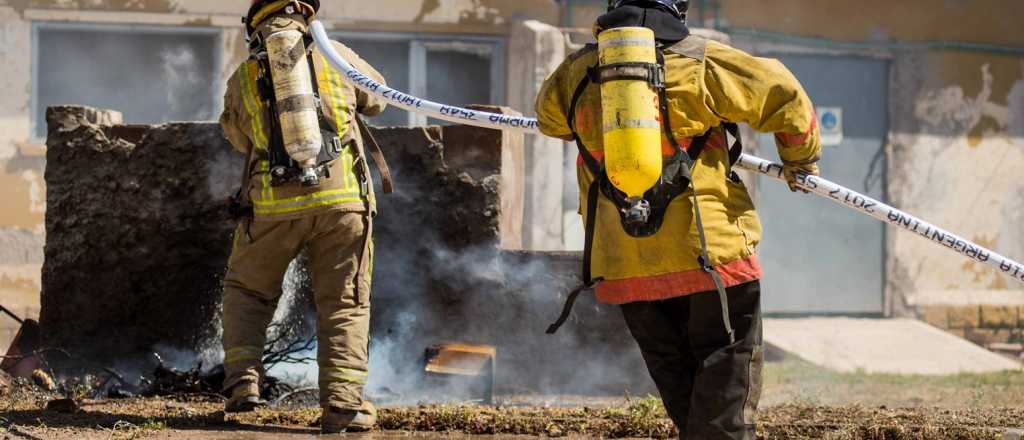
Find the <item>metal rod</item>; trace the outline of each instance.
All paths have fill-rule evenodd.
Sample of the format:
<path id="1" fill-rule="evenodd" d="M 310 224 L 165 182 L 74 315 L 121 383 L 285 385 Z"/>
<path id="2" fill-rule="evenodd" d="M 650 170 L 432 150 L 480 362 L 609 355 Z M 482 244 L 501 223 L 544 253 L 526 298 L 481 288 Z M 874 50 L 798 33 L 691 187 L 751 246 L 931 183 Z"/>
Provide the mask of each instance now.
<path id="1" fill-rule="evenodd" d="M 20 324 L 24 324 L 24 320 L 15 315 L 15 314 L 6 308 L 1 305 L 0 306 L 0 311 L 7 315 L 16 321 Z"/>

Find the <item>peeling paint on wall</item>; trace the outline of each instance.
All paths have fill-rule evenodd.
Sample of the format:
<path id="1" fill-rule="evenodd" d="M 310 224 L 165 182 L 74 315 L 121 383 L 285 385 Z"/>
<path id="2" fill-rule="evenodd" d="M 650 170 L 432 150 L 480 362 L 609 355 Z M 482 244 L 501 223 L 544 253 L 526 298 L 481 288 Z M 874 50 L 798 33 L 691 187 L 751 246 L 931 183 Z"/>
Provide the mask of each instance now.
<path id="1" fill-rule="evenodd" d="M 20 12 L 30 8 L 47 9 L 97 10 L 133 11 L 138 12 L 177 12 L 177 2 L 169 0 L 8 0 L 7 3 Z"/>
<path id="2" fill-rule="evenodd" d="M 927 92 L 923 97 L 916 102 L 914 116 L 928 128 L 929 132 L 951 136 L 964 135 L 977 125 L 981 118 L 984 107 L 991 96 L 993 78 L 990 72 L 990 66 L 986 64 L 982 67 L 983 85 L 982 91 L 975 97 L 966 97 L 963 87 L 957 85 Z"/>
<path id="3" fill-rule="evenodd" d="M 1024 209 L 1024 184 L 1015 170 L 1024 169 L 1024 138 L 1021 127 L 1024 116 L 1024 61 L 1011 58 L 992 57 L 990 62 L 980 64 L 962 63 L 961 73 L 943 75 L 966 76 L 973 70 L 974 83 L 953 83 L 931 88 L 922 78 L 933 80 L 935 66 L 955 64 L 971 57 L 951 54 L 907 58 L 897 62 L 892 87 L 897 131 L 892 134 L 890 169 L 890 198 L 896 205 L 939 225 L 970 238 L 982 245 L 1016 259 L 1024 258 Z M 955 255 L 935 251 L 933 244 L 912 235 L 899 233 L 891 236 L 889 283 L 896 305 L 926 297 L 949 296 L 946 292 L 968 297 L 972 292 L 996 290 L 1021 290 L 1021 286 L 979 263 L 968 262 Z M 1021 65 L 1020 77 L 998 77 L 994 72 L 1006 73 L 1009 63 Z M 901 114 L 900 108 L 912 109 L 912 114 Z M 973 95 L 965 91 L 971 89 L 979 91 Z"/>
<path id="4" fill-rule="evenodd" d="M 1008 95 L 1008 115 L 1007 119 L 1008 133 L 1010 137 L 1019 138 L 1024 138 L 1024 60 L 1020 61 L 1021 73 L 1021 78 L 1015 82 Z"/>
<path id="5" fill-rule="evenodd" d="M 482 0 L 424 0 L 421 9 L 413 22 L 426 23 L 481 22 L 495 24 L 502 24 L 505 20 L 501 17 L 499 9 L 485 5 Z"/>

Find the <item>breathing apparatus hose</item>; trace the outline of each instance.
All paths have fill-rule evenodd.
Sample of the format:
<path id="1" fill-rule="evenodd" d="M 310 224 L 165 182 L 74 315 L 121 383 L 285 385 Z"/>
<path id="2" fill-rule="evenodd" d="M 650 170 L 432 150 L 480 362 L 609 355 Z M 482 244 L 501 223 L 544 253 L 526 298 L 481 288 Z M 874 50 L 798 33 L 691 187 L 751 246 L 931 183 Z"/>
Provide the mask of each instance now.
<path id="1" fill-rule="evenodd" d="M 818 176 L 800 174 L 797 179 L 799 187 L 812 193 L 896 227 L 914 233 L 966 258 L 987 265 L 1024 284 L 1024 264 L 1011 259 L 917 217 L 838 184 Z M 356 70 L 340 56 L 331 44 L 324 26 L 318 21 L 313 21 L 310 26 L 311 33 L 316 43 L 330 63 L 342 72 L 347 81 L 364 91 L 380 98 L 397 107 L 445 121 L 486 128 L 519 132 L 535 135 L 542 135 L 536 118 L 514 117 L 450 106 L 415 97 L 391 88 L 377 82 Z M 743 153 L 736 163 L 737 167 L 784 182 L 783 165 Z"/>

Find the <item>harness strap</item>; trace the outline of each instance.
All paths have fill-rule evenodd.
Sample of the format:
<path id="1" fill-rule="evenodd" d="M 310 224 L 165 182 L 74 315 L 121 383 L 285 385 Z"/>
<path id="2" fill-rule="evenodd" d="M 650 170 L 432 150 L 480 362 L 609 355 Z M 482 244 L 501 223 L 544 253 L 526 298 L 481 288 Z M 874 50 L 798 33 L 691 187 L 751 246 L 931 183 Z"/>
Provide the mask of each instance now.
<path id="1" fill-rule="evenodd" d="M 701 248 L 701 255 L 698 262 L 702 269 L 711 276 L 719 296 L 722 312 L 723 325 L 732 345 L 735 341 L 735 332 L 731 324 L 730 313 L 727 294 L 724 282 L 716 268 L 711 264 L 705 230 L 703 223 L 697 190 L 691 171 L 694 166 L 696 159 L 704 149 L 711 132 L 705 133 L 700 141 L 692 143 L 690 151 L 686 154 L 679 144 L 673 132 L 668 106 L 667 87 L 659 89 L 659 101 L 665 133 L 676 152 L 676 156 L 685 162 L 694 213 L 694 219 L 698 234 Z M 659 64 L 665 65 L 664 53 L 658 50 L 657 55 Z M 737 126 L 733 124 L 734 135 L 739 139 Z M 730 168 L 733 163 L 730 156 Z"/>
<path id="2" fill-rule="evenodd" d="M 319 124 L 321 128 L 330 127 L 327 121 L 323 106 L 323 102 L 320 93 L 319 81 L 312 51 L 310 49 L 312 43 L 313 45 L 312 37 L 307 34 L 304 36 L 304 40 L 307 50 L 307 56 L 306 56 L 311 75 L 311 82 L 316 104 Z"/>
<path id="3" fill-rule="evenodd" d="M 728 177 L 734 182 L 739 183 L 741 180 L 739 176 L 733 168 L 743 154 L 743 148 L 741 134 L 738 125 L 730 122 L 727 122 L 722 124 L 727 132 L 732 135 L 735 141 L 729 149 L 729 164 Z"/>
<path id="4" fill-rule="evenodd" d="M 664 88 L 665 82 L 665 71 L 662 64 L 654 64 L 638 62 L 628 62 L 609 65 L 592 67 L 587 70 L 587 75 L 591 82 L 600 84 L 605 82 L 623 80 L 634 80 L 645 81 L 654 88 Z"/>
<path id="5" fill-rule="evenodd" d="M 270 163 L 271 170 L 278 165 L 290 165 L 292 161 L 285 149 L 283 137 L 278 116 L 277 105 L 274 88 L 272 82 L 269 64 L 269 57 L 257 58 L 260 74 L 258 80 L 258 86 L 261 97 L 264 101 L 269 113 L 268 121 L 270 126 L 270 136 L 267 154 L 267 158 Z"/>
<path id="6" fill-rule="evenodd" d="M 367 140 L 369 145 L 369 154 L 379 171 L 382 183 L 382 189 L 385 194 L 393 193 L 393 177 L 382 150 L 375 137 L 361 116 L 355 114 L 355 119 L 360 130 L 363 135 Z"/>
<path id="7" fill-rule="evenodd" d="M 591 154 L 589 150 L 584 144 L 576 128 L 575 122 L 576 110 L 577 105 L 583 94 L 592 81 L 588 73 L 581 81 L 577 87 L 572 98 L 567 116 L 568 120 L 568 124 L 571 130 L 573 138 L 586 165 L 595 176 L 595 181 L 600 171 L 601 167 L 600 162 Z"/>
<path id="8" fill-rule="evenodd" d="M 571 316 L 571 313 L 578 298 L 581 294 L 592 289 L 594 287 L 583 285 L 572 291 L 567 298 L 560 316 L 555 323 L 551 324 L 546 331 L 546 334 L 551 335 L 555 334 L 568 320 Z"/>
<path id="9" fill-rule="evenodd" d="M 578 297 L 585 292 L 594 290 L 604 279 L 593 280 L 592 275 L 592 254 L 596 225 L 597 205 L 599 201 L 600 186 L 595 175 L 595 179 L 591 184 L 588 191 L 587 206 L 587 214 L 585 232 L 585 242 L 582 275 L 583 284 L 571 292 L 567 298 L 560 316 L 547 330 L 546 334 L 555 334 L 567 321 Z"/>
<path id="10" fill-rule="evenodd" d="M 735 331 L 731 324 L 730 311 L 727 293 L 723 279 L 715 267 L 711 264 L 704 226 L 703 225 L 701 213 L 695 186 L 691 179 L 692 199 L 692 203 L 694 207 L 694 217 L 701 248 L 701 255 L 698 262 L 703 270 L 710 275 L 715 285 L 719 296 L 722 312 L 723 325 L 728 336 L 730 346 L 735 342 Z"/>

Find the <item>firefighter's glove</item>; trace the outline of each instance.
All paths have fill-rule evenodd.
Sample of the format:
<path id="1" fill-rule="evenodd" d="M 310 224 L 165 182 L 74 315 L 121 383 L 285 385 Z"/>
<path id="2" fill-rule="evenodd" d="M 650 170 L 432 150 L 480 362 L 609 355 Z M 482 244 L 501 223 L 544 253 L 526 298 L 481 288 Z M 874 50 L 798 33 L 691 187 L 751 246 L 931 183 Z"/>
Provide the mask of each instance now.
<path id="1" fill-rule="evenodd" d="M 805 193 L 809 193 L 809 191 L 801 188 L 798 184 L 798 182 L 803 182 L 801 175 L 807 175 L 820 176 L 820 169 L 816 163 L 800 164 L 792 164 L 786 163 L 783 168 L 783 175 L 791 191 L 795 192 L 800 191 Z"/>

